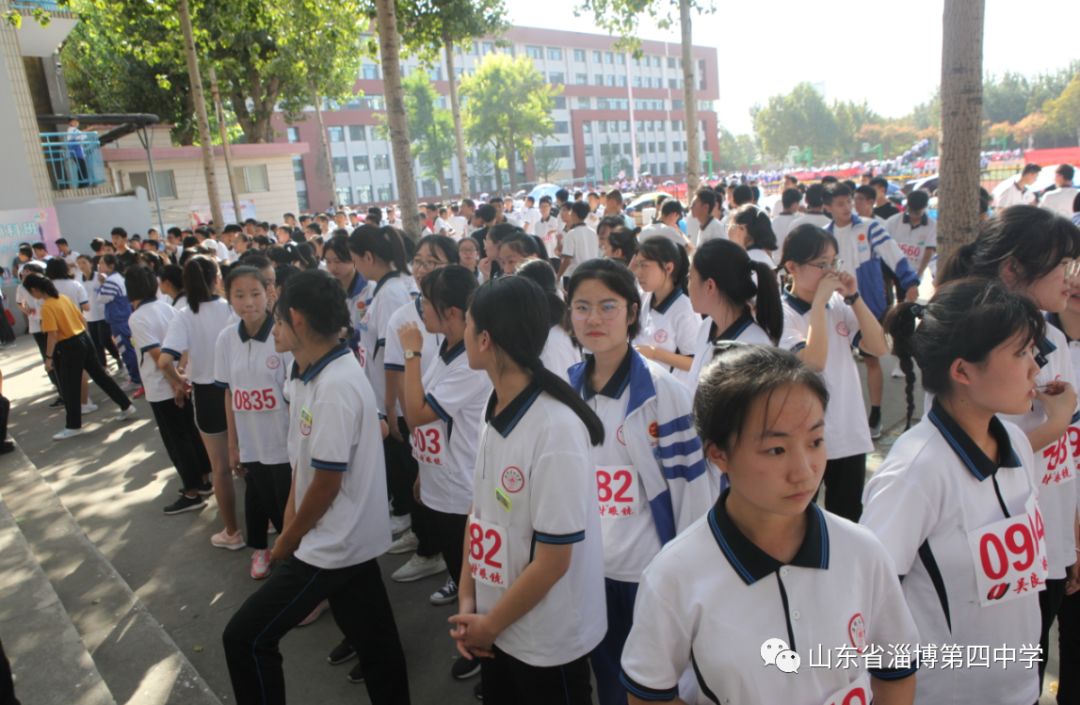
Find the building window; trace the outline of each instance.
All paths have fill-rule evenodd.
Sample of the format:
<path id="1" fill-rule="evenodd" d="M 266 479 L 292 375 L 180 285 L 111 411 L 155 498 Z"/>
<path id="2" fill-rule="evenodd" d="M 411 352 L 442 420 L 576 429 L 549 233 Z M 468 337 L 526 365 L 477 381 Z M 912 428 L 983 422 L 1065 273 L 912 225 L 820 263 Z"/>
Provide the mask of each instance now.
<path id="1" fill-rule="evenodd" d="M 292 159 L 292 164 L 295 180 L 299 182 L 303 183 L 305 179 L 305 172 L 302 158 L 299 156 L 294 156 Z"/>
<path id="2" fill-rule="evenodd" d="M 658 55 L 652 57 L 653 61 L 653 64 L 652 64 L 654 68 L 660 68 L 661 66 L 661 59 Z"/>
<path id="3" fill-rule="evenodd" d="M 356 188 L 356 192 L 358 203 L 366 203 L 372 200 L 372 186 L 360 186 Z"/>
<path id="4" fill-rule="evenodd" d="M 584 134 L 592 134 L 592 121 L 587 121 L 582 123 L 583 130 Z"/>
<path id="5" fill-rule="evenodd" d="M 332 126 L 327 128 L 328 135 L 330 143 L 340 142 L 344 142 L 344 129 L 340 126 Z"/>
<path id="6" fill-rule="evenodd" d="M 433 81 L 442 81 L 442 66 L 436 66 L 429 69 L 428 72 L 429 78 Z"/>
<path id="7" fill-rule="evenodd" d="M 656 144 L 655 142 L 652 142 L 648 143 L 648 152 L 651 153 L 655 153 L 656 151 Z"/>
<path id="8" fill-rule="evenodd" d="M 680 99 L 672 99 L 672 110 L 682 110 L 684 107 L 684 101 Z M 661 110 L 662 108 L 656 108 Z"/>
<path id="9" fill-rule="evenodd" d="M 616 85 L 619 87 L 626 87 L 627 83 L 625 74 L 620 74 L 616 76 Z M 622 57 L 621 53 L 619 56 Z"/>
<path id="10" fill-rule="evenodd" d="M 604 78 L 602 74 L 595 74 L 594 79 L 594 85 L 601 86 L 604 84 Z"/>
<path id="11" fill-rule="evenodd" d="M 630 132 L 629 120 L 624 120 L 620 122 L 620 131 L 625 132 Z"/>
<path id="12" fill-rule="evenodd" d="M 547 56 L 549 60 L 557 61 L 561 61 L 563 58 L 563 52 L 561 48 L 555 47 L 547 47 Z"/>
<path id="13" fill-rule="evenodd" d="M 667 59 L 667 66 L 670 70 L 676 68 L 676 58 L 670 55 Z"/>
<path id="14" fill-rule="evenodd" d="M 363 141 L 365 138 L 365 130 L 363 125 L 349 125 L 349 141 Z"/>
<path id="15" fill-rule="evenodd" d="M 616 86 L 616 77 L 608 73 L 605 77 L 605 85 L 612 87 Z"/>
<path id="16" fill-rule="evenodd" d="M 355 156 L 352 158 L 354 171 L 361 172 L 365 172 L 369 170 L 369 160 L 367 155 L 363 155 L 361 156 Z"/>
<path id="17" fill-rule="evenodd" d="M 619 121 L 613 120 L 608 121 L 609 127 L 610 132 L 614 133 L 619 131 Z"/>
<path id="18" fill-rule="evenodd" d="M 602 64 L 602 53 L 598 50 L 593 50 L 593 62 L 597 64 Z"/>
<path id="19" fill-rule="evenodd" d="M 587 159 L 593 157 L 594 152 L 593 145 L 585 145 L 584 150 L 584 155 Z"/>
<path id="20" fill-rule="evenodd" d="M 563 72 L 551 72 L 549 75 L 549 82 L 556 85 L 565 84 L 565 79 Z"/>
<path id="21" fill-rule="evenodd" d="M 298 206 L 301 211 L 309 210 L 310 206 L 308 195 L 306 191 L 297 191 Z"/>
<path id="22" fill-rule="evenodd" d="M 243 166 L 235 167 L 233 171 L 234 179 L 238 185 L 240 191 L 245 193 L 266 192 L 270 190 L 267 167 L 264 163 L 259 165 Z"/>
<path id="23" fill-rule="evenodd" d="M 494 50 L 494 43 L 490 41 L 483 41 L 482 44 L 482 53 L 485 55 L 491 54 Z"/>
<path id="24" fill-rule="evenodd" d="M 368 80 L 377 80 L 380 78 L 379 73 L 379 66 L 376 64 L 364 64 L 361 68 L 361 78 Z"/>
<path id="25" fill-rule="evenodd" d="M 592 105 L 591 102 L 591 98 L 587 97 L 576 97 L 575 100 L 575 107 L 578 109 L 591 109 Z"/>
<path id="26" fill-rule="evenodd" d="M 586 62 L 586 54 L 585 50 L 581 49 L 574 49 L 574 61 L 582 63 Z"/>
<path id="27" fill-rule="evenodd" d="M 575 74 L 575 84 L 582 85 L 586 85 L 588 82 L 588 75 L 585 73 L 579 73 Z"/>
<path id="28" fill-rule="evenodd" d="M 349 162 L 347 157 L 336 157 L 332 158 L 333 168 L 334 173 L 346 173 L 349 169 Z"/>
<path id="29" fill-rule="evenodd" d="M 159 198 L 177 198 L 177 193 L 174 170 L 155 170 L 154 175 L 154 181 Z M 150 197 L 153 197 L 153 192 L 149 186 L 148 172 L 130 172 L 128 177 L 131 188 L 142 187 Z"/>
<path id="30" fill-rule="evenodd" d="M 608 110 L 610 104 L 609 99 L 600 97 L 602 98 L 597 98 L 597 110 Z"/>
<path id="31" fill-rule="evenodd" d="M 614 58 L 613 53 L 609 51 L 610 52 L 605 52 L 604 59 L 604 63 L 609 64 L 609 65 L 614 63 Z"/>
<path id="32" fill-rule="evenodd" d="M 563 96 L 559 96 L 554 98 L 554 109 L 566 109 L 567 105 L 566 98 Z"/>
<path id="33" fill-rule="evenodd" d="M 543 55 L 542 47 L 538 46 L 527 45 L 525 48 L 526 50 L 526 56 L 531 59 L 542 59 Z"/>
<path id="34" fill-rule="evenodd" d="M 336 199 L 337 203 L 344 204 L 349 204 L 352 202 L 351 195 L 351 189 L 347 186 L 335 188 Z"/>
<path id="35" fill-rule="evenodd" d="M 287 130 L 287 138 L 289 143 L 294 143 L 299 142 L 300 137 L 298 128 L 294 127 L 288 127 Z"/>
<path id="36" fill-rule="evenodd" d="M 373 168 L 377 170 L 388 170 L 390 165 L 389 155 L 385 154 L 374 155 Z"/>
<path id="37" fill-rule="evenodd" d="M 634 88 L 638 88 L 642 87 L 642 77 L 639 75 L 634 75 L 632 84 Z"/>
<path id="38" fill-rule="evenodd" d="M 378 190 L 378 201 L 388 201 L 392 200 L 393 196 L 393 189 L 389 186 L 381 186 Z"/>
<path id="39" fill-rule="evenodd" d="M 568 126 L 568 122 L 564 121 L 554 121 L 553 126 L 553 130 L 555 134 L 567 134 L 569 131 Z"/>
<path id="40" fill-rule="evenodd" d="M 601 133 L 608 133 L 608 123 L 605 121 L 598 121 L 599 131 Z"/>

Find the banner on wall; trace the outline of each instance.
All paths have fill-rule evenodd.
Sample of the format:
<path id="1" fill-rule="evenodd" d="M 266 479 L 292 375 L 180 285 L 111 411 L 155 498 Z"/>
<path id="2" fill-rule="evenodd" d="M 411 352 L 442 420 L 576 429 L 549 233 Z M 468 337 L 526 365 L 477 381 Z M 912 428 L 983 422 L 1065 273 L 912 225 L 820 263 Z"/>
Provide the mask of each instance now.
<path id="1" fill-rule="evenodd" d="M 20 243 L 44 242 L 50 253 L 56 254 L 55 242 L 60 236 L 59 225 L 55 208 L 51 207 L 36 209 L 0 210 L 0 264 L 5 270 L 10 269 L 16 257 Z"/>

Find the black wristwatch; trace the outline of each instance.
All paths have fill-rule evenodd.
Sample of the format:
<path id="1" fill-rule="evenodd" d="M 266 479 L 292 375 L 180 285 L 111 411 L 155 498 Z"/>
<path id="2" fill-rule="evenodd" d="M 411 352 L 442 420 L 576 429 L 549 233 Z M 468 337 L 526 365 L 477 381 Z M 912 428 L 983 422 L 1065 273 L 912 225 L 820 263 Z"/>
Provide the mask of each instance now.
<path id="1" fill-rule="evenodd" d="M 843 297 L 843 302 L 849 306 L 851 306 L 859 300 L 861 294 L 857 291 L 851 295 Z"/>

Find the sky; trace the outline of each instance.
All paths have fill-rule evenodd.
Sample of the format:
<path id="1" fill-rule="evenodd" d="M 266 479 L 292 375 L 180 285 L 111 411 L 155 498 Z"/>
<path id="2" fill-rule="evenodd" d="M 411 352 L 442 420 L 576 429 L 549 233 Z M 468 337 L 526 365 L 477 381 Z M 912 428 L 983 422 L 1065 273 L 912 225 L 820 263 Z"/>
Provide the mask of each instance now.
<path id="1" fill-rule="evenodd" d="M 866 100 L 871 108 L 885 117 L 900 117 L 931 97 L 940 81 L 943 0 L 837 0 L 827 3 L 799 0 L 770 0 L 764 3 L 742 0 L 715 0 L 716 14 L 694 16 L 693 43 L 716 48 L 723 78 L 716 107 L 721 125 L 736 134 L 752 132 L 749 110 L 754 104 L 765 104 L 770 96 L 785 93 L 802 81 L 823 85 L 826 100 Z M 1029 4 L 1012 0 L 986 0 L 984 39 L 984 72 L 999 75 L 1007 71 L 1033 75 L 1066 67 L 1071 60 L 1080 59 L 1080 40 L 1075 30 L 1080 24 L 1080 1 L 1056 0 Z M 575 17 L 576 0 L 505 0 L 510 24 L 596 33 L 589 16 Z M 640 33 L 641 38 L 679 42 L 678 33 L 651 28 L 646 17 Z"/>

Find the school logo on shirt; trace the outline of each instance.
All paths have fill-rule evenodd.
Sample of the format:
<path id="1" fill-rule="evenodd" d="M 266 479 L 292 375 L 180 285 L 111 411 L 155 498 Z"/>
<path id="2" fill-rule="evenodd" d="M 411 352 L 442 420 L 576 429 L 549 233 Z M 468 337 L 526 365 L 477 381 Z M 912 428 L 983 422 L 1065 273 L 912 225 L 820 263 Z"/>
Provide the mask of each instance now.
<path id="1" fill-rule="evenodd" d="M 657 421 L 654 421 L 649 424 L 648 429 L 648 433 L 651 439 L 658 440 L 659 434 Z"/>
<path id="2" fill-rule="evenodd" d="M 655 342 L 663 344 L 668 338 L 668 334 L 666 330 L 660 329 L 655 332 L 653 337 Z"/>
<path id="3" fill-rule="evenodd" d="M 836 329 L 837 333 L 844 337 L 849 337 L 850 331 L 845 321 L 842 321 L 837 324 Z"/>
<path id="4" fill-rule="evenodd" d="M 860 653 L 864 652 L 867 647 L 867 641 L 866 626 L 864 618 L 861 612 L 856 612 L 850 619 L 848 625 L 849 640 L 852 646 Z"/>
<path id="5" fill-rule="evenodd" d="M 501 483 L 503 488 L 508 492 L 513 493 L 518 493 L 524 486 L 525 480 L 523 472 L 517 466 L 509 466 L 503 470 L 501 477 Z"/>
<path id="6" fill-rule="evenodd" d="M 268 369 L 274 370 L 280 367 L 282 361 L 276 356 L 269 356 L 266 360 L 266 365 Z"/>
<path id="7" fill-rule="evenodd" d="M 626 444 L 623 433 L 623 426 L 621 425 L 617 428 L 616 435 L 616 439 L 621 445 L 626 446 Z"/>
<path id="8" fill-rule="evenodd" d="M 310 436 L 312 429 L 313 417 L 311 411 L 306 407 L 302 407 L 300 411 L 300 422 L 299 429 L 302 436 Z"/>

